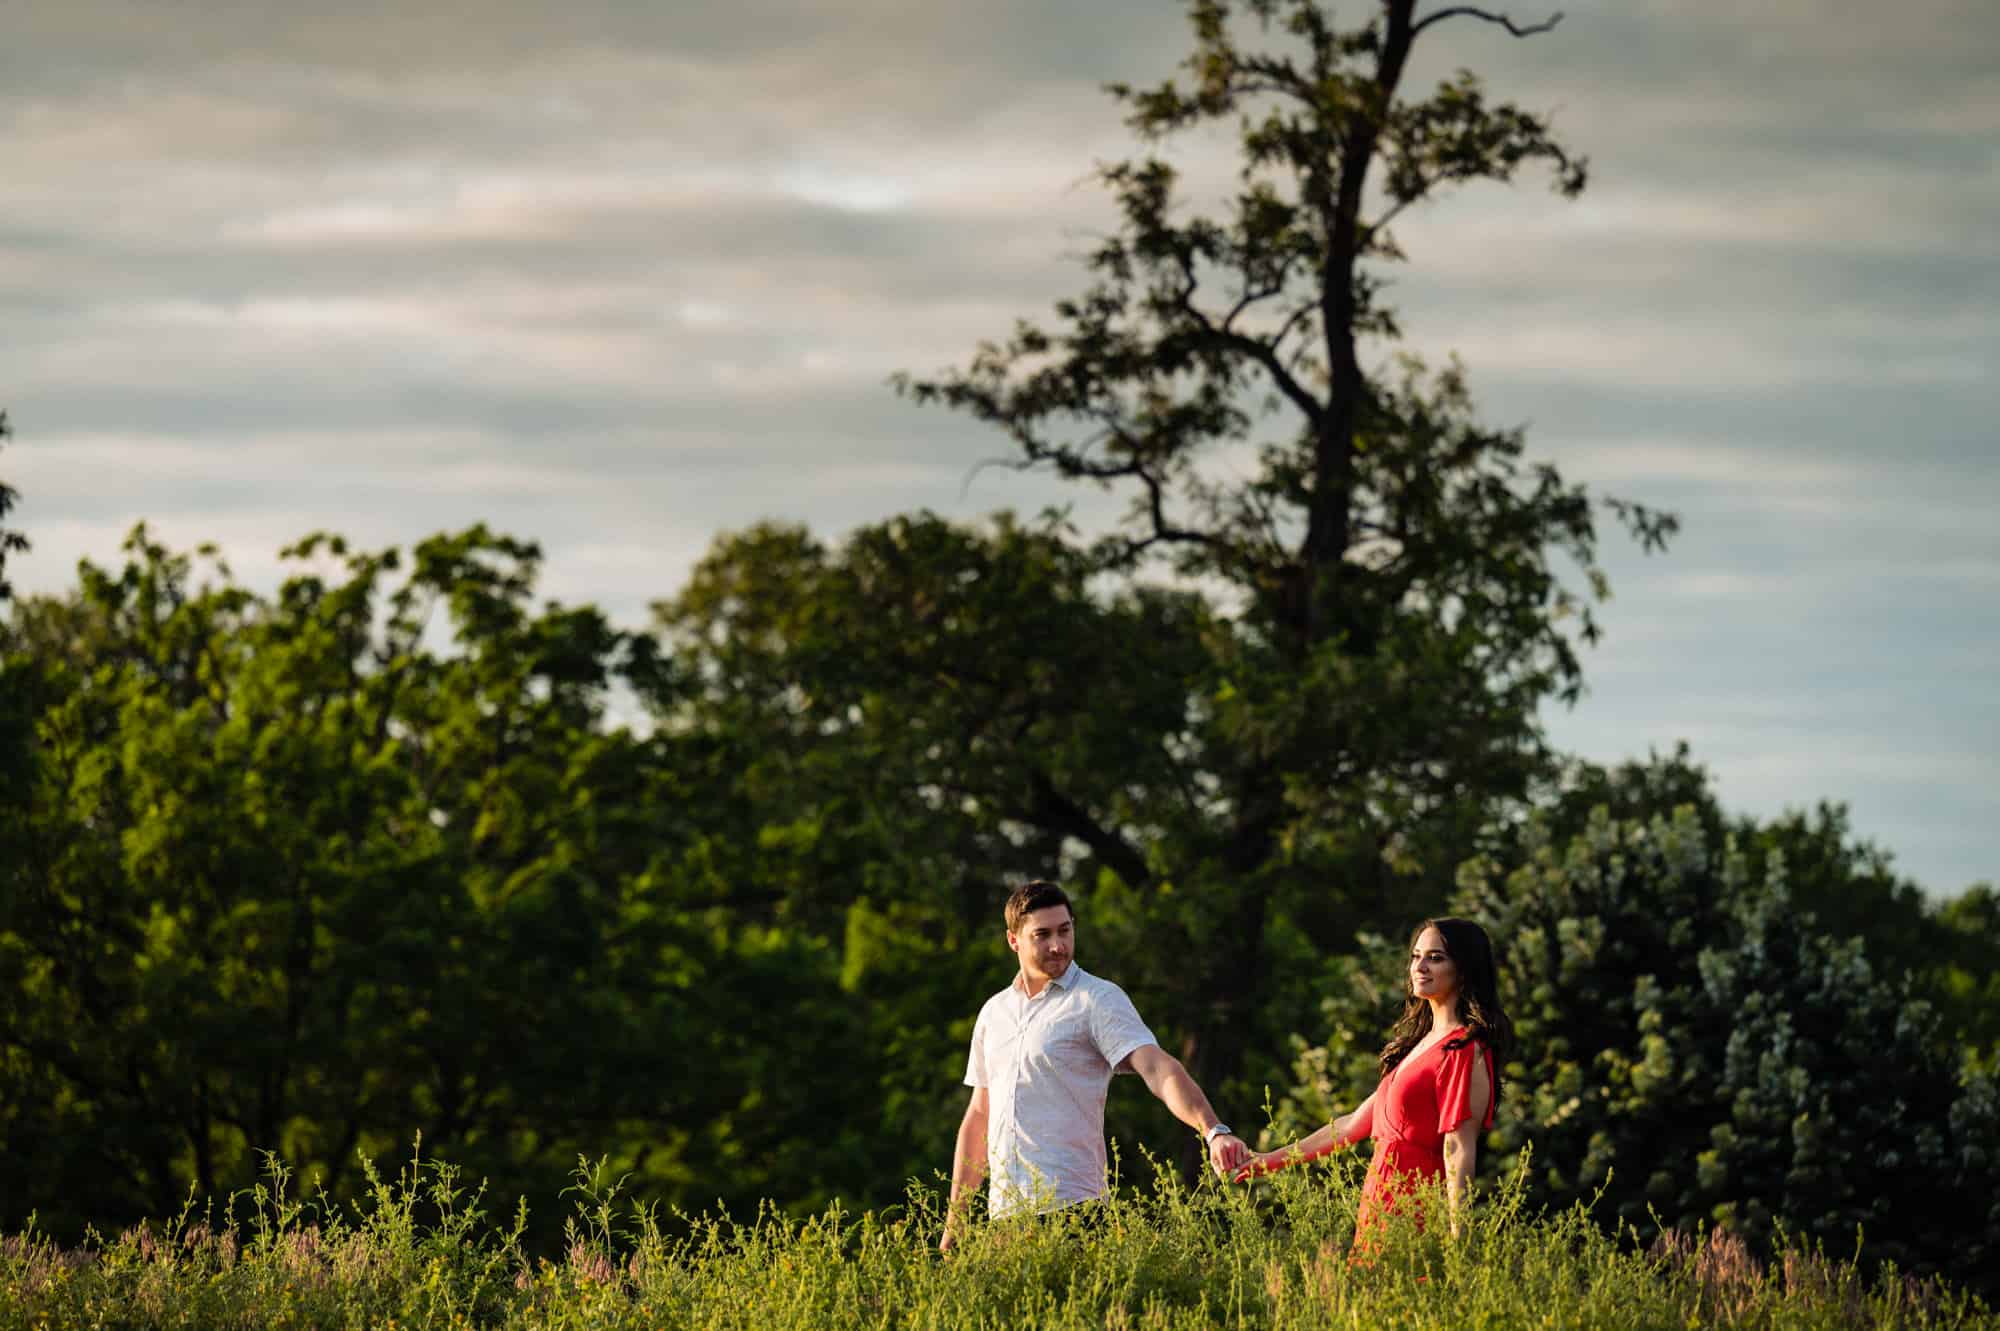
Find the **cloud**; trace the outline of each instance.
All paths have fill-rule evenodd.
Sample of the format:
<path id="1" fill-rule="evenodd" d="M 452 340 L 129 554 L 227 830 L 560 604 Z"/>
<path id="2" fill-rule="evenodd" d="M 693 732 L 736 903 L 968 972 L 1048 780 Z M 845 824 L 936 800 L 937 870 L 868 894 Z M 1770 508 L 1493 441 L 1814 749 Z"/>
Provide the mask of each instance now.
<path id="1" fill-rule="evenodd" d="M 1120 499 L 975 464 L 1007 452 L 997 434 L 889 394 L 887 373 L 949 366 L 1083 282 L 1073 258 L 1113 219 L 1092 165 L 1134 151 L 1100 82 L 1164 76 L 1186 49 L 1180 7 L 1137 0 L 983 6 L 932 0 L 752 0 L 729 6 L 491 0 L 467 7 L 31 0 L 13 8 L 0 67 L 0 126 L 10 144 L 0 245 L 0 397 L 20 435 L 0 458 L 37 551 L 9 569 L 24 591 L 62 587 L 78 554 L 107 558 L 138 517 L 175 544 L 218 539 L 246 577 L 274 579 L 276 548 L 317 527 L 388 545 L 483 518 L 546 545 L 550 590 L 641 619 L 720 529 L 781 515 L 830 534 L 913 507 L 959 516 L 1072 499 L 1087 523 L 1112 521 Z M 1580 5 L 1549 36 L 1518 42 L 1488 24 L 1454 20 L 1420 50 L 1413 87 L 1472 65 L 1498 96 L 1545 110 L 1594 165 L 1591 190 L 1567 204 L 1535 182 L 1470 190 L 1398 225 L 1413 259 L 1392 288 L 1418 350 L 1464 356 L 1485 417 L 1527 424 L 1530 449 L 1580 480 L 1680 510 L 1687 528 L 1668 559 L 1644 559 L 1606 533 L 1616 591 L 1584 707 L 1551 719 L 1559 738 L 1610 759 L 1686 734 L 1749 808 L 1843 796 L 1935 887 L 2000 875 L 2000 848 L 1951 821 L 2000 774 L 1975 743 L 1997 639 L 1993 364 L 2000 358 L 2000 271 L 1985 259 L 2000 198 L 2000 13 L 1982 0 L 1930 0 L 1892 12 L 1854 0 L 1776 0 L 1756 6 L 1623 1 Z M 1229 184 L 1228 146 L 1213 135 L 1182 144 L 1197 192 Z"/>

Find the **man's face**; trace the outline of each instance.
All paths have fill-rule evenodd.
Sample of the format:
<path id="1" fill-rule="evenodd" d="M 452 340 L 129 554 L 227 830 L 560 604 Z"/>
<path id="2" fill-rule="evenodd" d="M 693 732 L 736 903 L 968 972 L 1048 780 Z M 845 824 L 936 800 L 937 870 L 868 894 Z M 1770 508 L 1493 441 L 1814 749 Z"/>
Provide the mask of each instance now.
<path id="1" fill-rule="evenodd" d="M 1008 945 L 1019 957 L 1022 970 L 1031 983 L 1039 984 L 1062 976 L 1073 958 L 1074 928 L 1071 910 L 1066 905 L 1055 905 L 1031 912 L 1022 917 L 1017 930 L 1007 935 Z"/>

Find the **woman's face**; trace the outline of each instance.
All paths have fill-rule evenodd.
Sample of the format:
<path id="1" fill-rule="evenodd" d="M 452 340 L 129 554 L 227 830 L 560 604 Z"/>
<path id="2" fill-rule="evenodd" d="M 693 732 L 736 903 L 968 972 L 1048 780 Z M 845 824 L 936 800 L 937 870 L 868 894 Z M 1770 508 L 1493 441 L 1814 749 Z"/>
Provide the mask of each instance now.
<path id="1" fill-rule="evenodd" d="M 1417 937 L 1409 957 L 1409 982 L 1412 995 L 1432 1001 L 1448 1001 L 1456 995 L 1459 985 L 1459 969 L 1448 955 L 1443 935 L 1434 927 L 1426 927 Z"/>

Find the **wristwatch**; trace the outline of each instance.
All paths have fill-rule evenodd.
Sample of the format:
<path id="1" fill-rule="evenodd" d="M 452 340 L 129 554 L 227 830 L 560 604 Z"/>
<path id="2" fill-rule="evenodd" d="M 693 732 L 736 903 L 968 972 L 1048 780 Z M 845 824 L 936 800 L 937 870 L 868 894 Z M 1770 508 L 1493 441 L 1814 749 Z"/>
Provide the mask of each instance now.
<path id="1" fill-rule="evenodd" d="M 1205 1145 L 1211 1144 L 1216 1137 L 1223 1135 L 1233 1135 L 1233 1131 L 1226 1123 L 1218 1122 L 1203 1132 L 1203 1140 Z"/>

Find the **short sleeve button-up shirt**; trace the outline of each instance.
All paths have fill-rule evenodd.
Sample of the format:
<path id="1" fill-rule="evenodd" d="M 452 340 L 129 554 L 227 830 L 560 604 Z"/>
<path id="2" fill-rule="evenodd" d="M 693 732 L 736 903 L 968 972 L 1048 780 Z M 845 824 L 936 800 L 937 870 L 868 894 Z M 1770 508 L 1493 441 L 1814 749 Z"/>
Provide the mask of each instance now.
<path id="1" fill-rule="evenodd" d="M 1103 1118 L 1108 1085 L 1118 1065 L 1136 1050 L 1157 1042 L 1122 989 L 1073 965 L 1030 998 L 1019 979 L 989 999 L 979 1013 L 972 1036 L 965 1084 L 989 1091 L 988 1144 L 989 1212 L 996 1216 L 1066 1205 L 1102 1196 L 1108 1187 Z"/>

